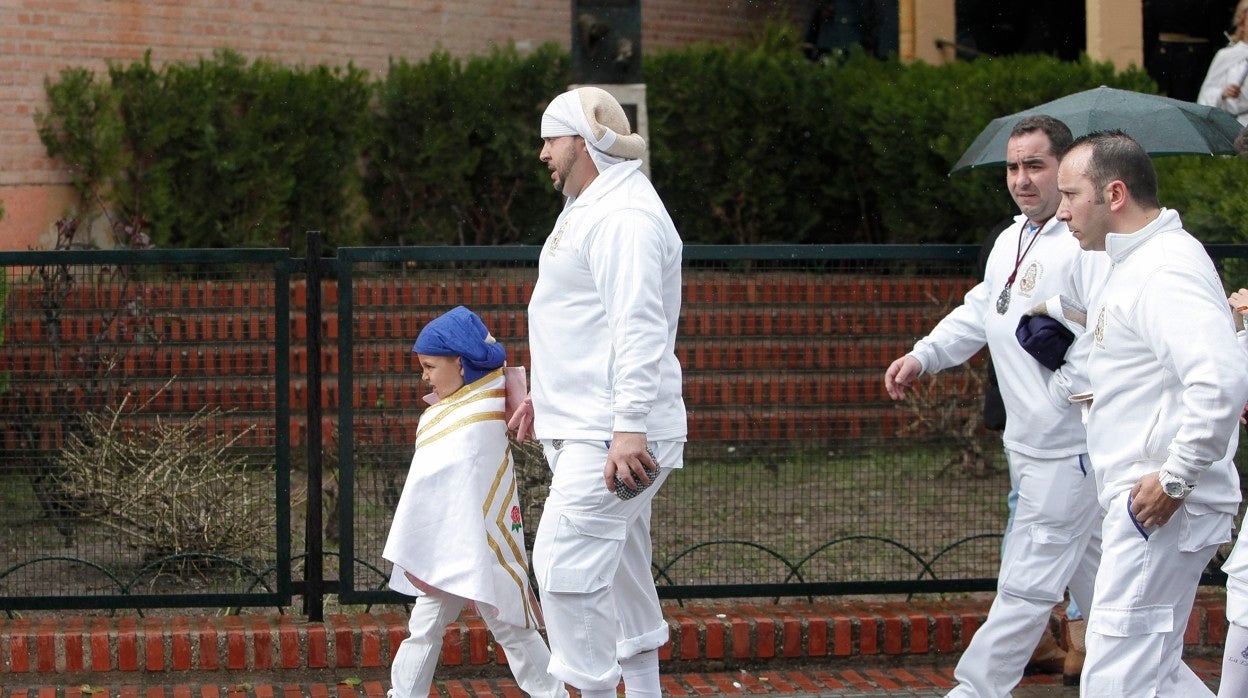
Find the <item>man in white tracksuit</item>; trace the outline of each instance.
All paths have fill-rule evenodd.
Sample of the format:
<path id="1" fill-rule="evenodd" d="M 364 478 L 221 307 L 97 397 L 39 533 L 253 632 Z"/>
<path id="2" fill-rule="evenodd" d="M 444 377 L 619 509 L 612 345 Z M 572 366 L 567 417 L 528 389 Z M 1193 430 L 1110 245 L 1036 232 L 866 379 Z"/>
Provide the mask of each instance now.
<path id="1" fill-rule="evenodd" d="M 1221 569 L 1227 574 L 1226 591 L 1226 616 L 1229 623 L 1224 647 L 1222 669 L 1218 698 L 1237 698 L 1248 694 L 1248 537 L 1243 536 L 1242 524 L 1233 549 Z M 1233 310 L 1237 331 L 1237 338 L 1246 351 L 1248 360 L 1248 330 L 1244 327 L 1248 314 L 1248 288 L 1241 288 L 1228 298 L 1229 305 Z M 1248 373 L 1248 362 L 1244 369 Z"/>
<path id="2" fill-rule="evenodd" d="M 1089 608 L 1099 549 L 1096 532 L 1100 517 L 1080 412 L 1064 398 L 1078 387 L 1055 388 L 1055 383 L 1073 381 L 1078 367 L 1064 366 L 1055 374 L 1020 346 L 1015 333 L 1022 315 L 1056 295 L 1087 302 L 1105 275 L 1103 255 L 1084 254 L 1055 215 L 1059 198 L 1056 185 L 1057 160 L 1071 140 L 1069 128 L 1052 117 L 1034 117 L 1015 126 L 1007 145 L 1007 184 L 1023 215 L 999 236 L 989 256 L 983 281 L 966 294 L 963 304 L 949 314 L 906 355 L 894 361 L 885 374 L 885 388 L 894 400 L 904 397 L 907 385 L 924 373 L 933 373 L 966 362 L 987 343 L 997 372 L 1007 416 L 1003 438 L 1012 480 L 1020 493 L 1013 526 L 1006 536 L 996 597 L 984 625 L 979 628 L 954 671 L 958 684 L 949 695 L 994 698 L 1008 695 L 1021 679 L 1025 666 L 1068 586 L 1080 608 Z"/>
<path id="3" fill-rule="evenodd" d="M 1248 396 L 1248 376 L 1220 279 L 1201 243 L 1185 231 L 1176 211 L 1159 208 L 1156 177 L 1150 158 L 1133 139 L 1119 132 L 1098 132 L 1078 139 L 1062 159 L 1058 177 L 1062 200 L 1057 214 L 1085 250 L 1104 250 L 1114 263 L 1097 305 L 1087 319 L 1093 336 L 1087 367 L 1093 395 L 1088 415 L 1088 442 L 1104 514 L 1102 559 L 1088 622 L 1087 657 L 1082 678 L 1082 695 L 1096 698 L 1213 695 L 1182 661 L 1183 637 L 1201 573 L 1219 546 L 1229 540 L 1240 497 L 1237 473 L 1231 461 L 1239 416 Z"/>
<path id="4" fill-rule="evenodd" d="M 550 672 L 589 698 L 614 698 L 622 676 L 628 696 L 660 696 L 658 650 L 669 637 L 651 573 L 650 501 L 670 472 L 682 466 L 687 417 L 681 395 L 681 369 L 674 351 L 680 309 L 682 243 L 657 193 L 639 168 L 646 143 L 630 130 L 623 108 L 605 91 L 587 86 L 554 98 L 541 119 L 542 159 L 550 168 L 553 186 L 569 198 L 541 252 L 538 279 L 528 310 L 532 373 L 531 401 L 511 421 L 521 430 L 529 417 L 554 475 L 540 522 L 532 555 L 552 653 Z"/>

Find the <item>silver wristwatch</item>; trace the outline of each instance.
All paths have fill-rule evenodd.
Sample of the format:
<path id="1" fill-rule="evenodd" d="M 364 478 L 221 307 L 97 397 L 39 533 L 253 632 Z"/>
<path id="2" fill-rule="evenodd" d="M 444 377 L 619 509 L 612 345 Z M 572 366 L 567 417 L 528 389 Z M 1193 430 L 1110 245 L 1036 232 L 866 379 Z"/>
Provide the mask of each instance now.
<path id="1" fill-rule="evenodd" d="M 1195 485 L 1190 485 L 1182 479 L 1162 469 L 1158 474 L 1158 478 L 1165 494 L 1174 499 L 1182 500 L 1194 490 Z"/>

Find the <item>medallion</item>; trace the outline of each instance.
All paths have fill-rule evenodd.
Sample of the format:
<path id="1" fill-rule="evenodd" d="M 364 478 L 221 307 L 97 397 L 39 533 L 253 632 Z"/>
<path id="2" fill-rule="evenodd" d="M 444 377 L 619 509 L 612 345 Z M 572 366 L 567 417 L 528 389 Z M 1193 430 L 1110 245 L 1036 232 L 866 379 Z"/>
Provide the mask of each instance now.
<path id="1" fill-rule="evenodd" d="M 996 311 L 1003 316 L 1009 308 L 1011 295 L 1009 286 L 1007 285 L 1002 291 L 996 302 Z"/>

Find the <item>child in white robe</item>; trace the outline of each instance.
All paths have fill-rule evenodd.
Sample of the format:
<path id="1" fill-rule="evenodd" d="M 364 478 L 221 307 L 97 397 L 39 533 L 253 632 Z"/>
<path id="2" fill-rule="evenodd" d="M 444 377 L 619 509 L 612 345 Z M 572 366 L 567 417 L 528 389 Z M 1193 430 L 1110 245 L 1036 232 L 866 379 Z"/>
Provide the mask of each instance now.
<path id="1" fill-rule="evenodd" d="M 390 588 L 416 597 L 409 623 L 409 637 L 401 643 L 392 663 L 390 698 L 427 698 L 447 627 L 471 601 L 504 651 L 519 688 L 534 697 L 560 698 L 568 695 L 564 684 L 548 673 L 549 649 L 538 631 L 541 615 L 530 585 L 513 461 L 506 431 L 504 374 L 505 348 L 490 335 L 480 318 L 461 305 L 432 321 L 421 332 L 413 349 L 421 360 L 422 378 L 432 386 L 431 404 L 421 416 L 413 459 L 382 556 L 393 564 Z"/>

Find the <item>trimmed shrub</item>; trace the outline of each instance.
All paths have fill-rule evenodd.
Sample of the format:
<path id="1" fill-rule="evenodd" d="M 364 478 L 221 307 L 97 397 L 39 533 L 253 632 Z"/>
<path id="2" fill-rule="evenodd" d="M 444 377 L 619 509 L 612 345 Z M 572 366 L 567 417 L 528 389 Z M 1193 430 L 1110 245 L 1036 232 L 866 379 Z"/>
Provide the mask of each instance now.
<path id="1" fill-rule="evenodd" d="M 815 65 L 804 58 L 794 38 L 783 33 L 757 46 L 696 45 L 650 56 L 645 64 L 653 179 L 683 237 L 689 242 L 724 244 L 737 243 L 848 241 L 856 236 L 861 210 L 843 139 L 851 129 L 843 104 L 836 97 L 837 68 Z"/>
<path id="2" fill-rule="evenodd" d="M 976 241 L 991 225 L 1014 209 L 1003 184 L 1003 170 L 948 174 L 962 153 L 991 119 L 1100 84 L 1151 92 L 1156 89 L 1144 73 L 1134 70 L 1116 75 L 1108 64 L 1062 62 L 1046 56 L 1021 56 L 937 66 L 875 60 L 855 51 L 845 63 L 804 61 L 795 42 L 783 41 L 783 34 L 754 46 L 697 46 L 665 52 L 647 62 L 655 180 L 686 239 L 702 242 L 895 243 Z"/>
<path id="3" fill-rule="evenodd" d="M 376 227 L 370 241 L 382 244 L 477 244 L 540 243 L 559 207 L 559 197 L 549 185 L 546 167 L 537 159 L 541 148 L 539 125 L 541 113 L 551 98 L 566 89 L 571 76 L 568 56 L 550 43 L 522 56 L 514 47 L 496 48 L 491 54 L 461 61 L 439 51 L 421 63 L 392 62 L 385 78 L 377 85 L 376 136 L 367 147 L 366 193 Z"/>
<path id="4" fill-rule="evenodd" d="M 522 55 L 513 47 L 495 48 L 489 55 L 458 59 L 439 51 L 420 63 L 393 62 L 383 79 L 372 81 L 357 69 L 289 68 L 223 51 L 211 59 L 152 68 L 150 56 L 129 66 L 111 66 L 107 82 L 78 67 L 47 83 L 49 110 L 36 116 L 47 151 L 68 166 L 85 201 L 118 209 L 124 219 L 148 220 L 157 244 L 179 246 L 300 246 L 304 229 L 322 229 L 330 246 L 358 244 L 539 244 L 561 205 L 538 158 L 540 112 L 570 81 L 569 56 L 553 43 Z M 1048 56 L 1014 56 L 937 66 L 876 60 L 856 51 L 843 62 L 808 62 L 792 29 L 769 28 L 755 41 L 725 45 L 696 45 L 648 54 L 646 64 L 652 178 L 687 243 L 976 243 L 995 223 L 1015 212 L 1000 169 L 949 174 L 962 152 L 993 118 L 1102 84 L 1152 93 L 1156 88 L 1144 73 L 1089 61 L 1062 62 Z M 1191 230 L 1208 241 L 1239 240 L 1248 217 L 1248 202 L 1234 195 L 1246 164 L 1229 158 L 1160 159 L 1164 203 L 1182 211 Z"/>
<path id="5" fill-rule="evenodd" d="M 49 112 L 37 116 L 42 140 L 49 153 L 70 165 L 86 206 L 98 202 L 128 218 L 148 219 L 156 244 L 187 247 L 298 246 L 303 229 L 333 230 L 338 245 L 358 240 L 358 154 L 367 129 L 370 86 L 364 71 L 353 68 L 286 68 L 263 60 L 249 64 L 233 51 L 218 51 L 212 59 L 153 68 L 150 55 L 128 66 L 110 66 L 108 83 L 97 82 L 91 74 L 75 67 L 62 72 L 60 81 L 48 86 Z"/>
<path id="6" fill-rule="evenodd" d="M 993 118 L 1016 112 L 1069 94 L 1103 85 L 1153 93 L 1156 87 L 1144 73 L 1135 69 L 1116 75 L 1110 65 L 1085 61 L 1074 63 L 1039 55 L 956 63 L 937 67 L 922 63 L 903 66 L 895 62 L 864 66 L 862 57 L 846 68 L 846 78 L 869 79 L 869 83 L 857 82 L 844 91 L 862 150 L 854 160 L 870 164 L 864 178 L 877 193 L 880 219 L 888 243 L 977 242 L 997 220 L 1017 212 L 1004 186 L 1004 168 L 949 174 L 952 167 L 975 138 Z"/>

